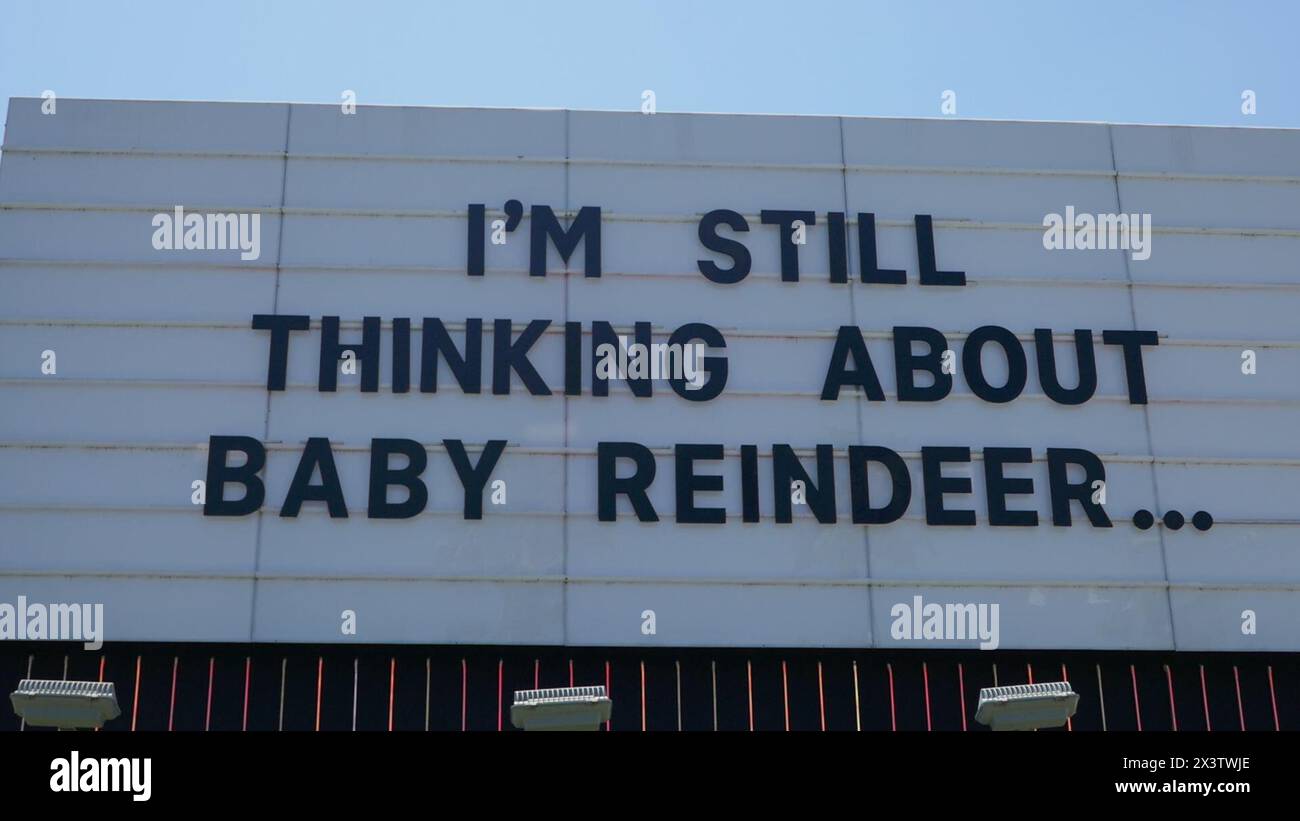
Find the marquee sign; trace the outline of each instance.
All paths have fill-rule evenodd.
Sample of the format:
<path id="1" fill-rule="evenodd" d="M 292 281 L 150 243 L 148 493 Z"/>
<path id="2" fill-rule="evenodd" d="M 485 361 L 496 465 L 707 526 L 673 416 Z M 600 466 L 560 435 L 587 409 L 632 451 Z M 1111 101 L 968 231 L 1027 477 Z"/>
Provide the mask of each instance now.
<path id="1" fill-rule="evenodd" d="M 1292 132 L 1080 124 L 379 107 L 61 101 L 57 117 L 40 114 L 40 100 L 12 102 L 0 176 L 0 243 L 7 299 L 0 303 L 0 601 L 102 603 L 105 640 L 719 647 L 902 647 L 1262 650 L 1299 649 L 1300 567 L 1294 560 L 1300 441 L 1293 434 L 1300 370 L 1296 313 L 1300 143 Z"/>

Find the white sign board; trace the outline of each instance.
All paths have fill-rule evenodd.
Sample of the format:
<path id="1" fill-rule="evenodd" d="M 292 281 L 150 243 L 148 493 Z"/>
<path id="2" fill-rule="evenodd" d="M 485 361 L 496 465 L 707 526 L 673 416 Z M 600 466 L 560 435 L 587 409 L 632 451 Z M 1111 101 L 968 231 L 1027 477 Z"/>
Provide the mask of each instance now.
<path id="1" fill-rule="evenodd" d="M 39 98 L 10 101 L 0 188 L 0 602 L 103 602 L 107 640 L 723 646 L 977 646 L 930 614 L 996 611 L 996 645 L 1023 648 L 1300 650 L 1300 414 L 1300 133 L 1282 130 L 808 117 L 60 100 L 56 115 L 41 114 Z M 696 385 L 619 370 L 600 391 L 597 346 L 623 338 L 699 351 L 706 366 Z M 613 367 L 637 368 L 634 346 Z"/>

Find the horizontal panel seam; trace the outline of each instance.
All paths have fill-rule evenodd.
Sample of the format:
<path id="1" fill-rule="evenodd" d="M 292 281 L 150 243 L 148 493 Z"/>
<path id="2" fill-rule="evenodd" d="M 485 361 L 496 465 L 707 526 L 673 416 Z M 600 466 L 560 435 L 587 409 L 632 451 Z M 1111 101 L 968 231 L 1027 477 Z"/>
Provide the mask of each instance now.
<path id="1" fill-rule="evenodd" d="M 914 588 L 919 587 L 1011 589 L 1028 588 L 1181 590 L 1276 592 L 1300 592 L 1300 583 L 1260 582 L 1166 582 L 1162 580 L 1025 580 L 863 578 L 807 578 L 797 579 L 715 578 L 554 576 L 347 575 L 281 574 L 272 573 L 244 574 L 107 571 L 18 571 L 0 570 L 0 578 L 29 578 L 153 580 L 308 582 L 454 583 L 483 584 L 622 586 L 738 586 L 794 588 L 813 587 L 865 588 L 870 587 Z"/>

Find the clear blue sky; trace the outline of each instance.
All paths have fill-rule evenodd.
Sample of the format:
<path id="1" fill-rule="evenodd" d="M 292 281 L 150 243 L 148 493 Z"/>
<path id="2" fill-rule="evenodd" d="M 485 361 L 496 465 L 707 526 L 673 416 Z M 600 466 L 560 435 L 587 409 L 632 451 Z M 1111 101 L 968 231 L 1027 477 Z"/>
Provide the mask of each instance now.
<path id="1" fill-rule="evenodd" d="M 562 0 L 462 2 L 207 0 L 5 0 L 0 6 L 0 97 L 39 96 L 46 88 L 68 97 L 339 102 L 342 89 L 355 89 L 361 104 L 527 106 L 637 110 L 643 88 L 656 91 L 658 110 L 908 116 L 940 116 L 940 93 L 955 90 L 959 117 L 1300 127 L 1300 3 L 1293 0 L 1110 0 L 826 2 L 716 2 L 700 0 L 566 2 Z M 1243 89 L 1257 92 L 1257 114 L 1245 117 L 1240 110 Z"/>

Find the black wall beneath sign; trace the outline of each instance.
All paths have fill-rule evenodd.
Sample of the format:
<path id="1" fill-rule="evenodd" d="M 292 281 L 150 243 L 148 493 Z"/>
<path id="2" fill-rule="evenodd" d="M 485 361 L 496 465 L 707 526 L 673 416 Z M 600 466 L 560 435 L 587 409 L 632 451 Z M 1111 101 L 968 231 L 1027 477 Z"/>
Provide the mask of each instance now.
<path id="1" fill-rule="evenodd" d="M 1241 731 L 1300 730 L 1300 655 L 1019 651 L 859 650 L 553 648 L 458 646 L 119 644 L 89 653 L 78 644 L 7 642 L 0 646 L 0 683 L 8 694 L 23 677 L 69 679 L 113 680 L 123 714 L 104 728 L 110 731 L 414 731 L 513 731 L 508 712 L 515 689 L 606 683 L 614 702 L 611 730 L 832 731 L 986 731 L 973 720 L 980 687 L 1069 679 L 1080 696 L 1079 710 L 1066 731 Z M 18 731 L 21 723 L 7 707 L 0 711 L 0 731 Z"/>

